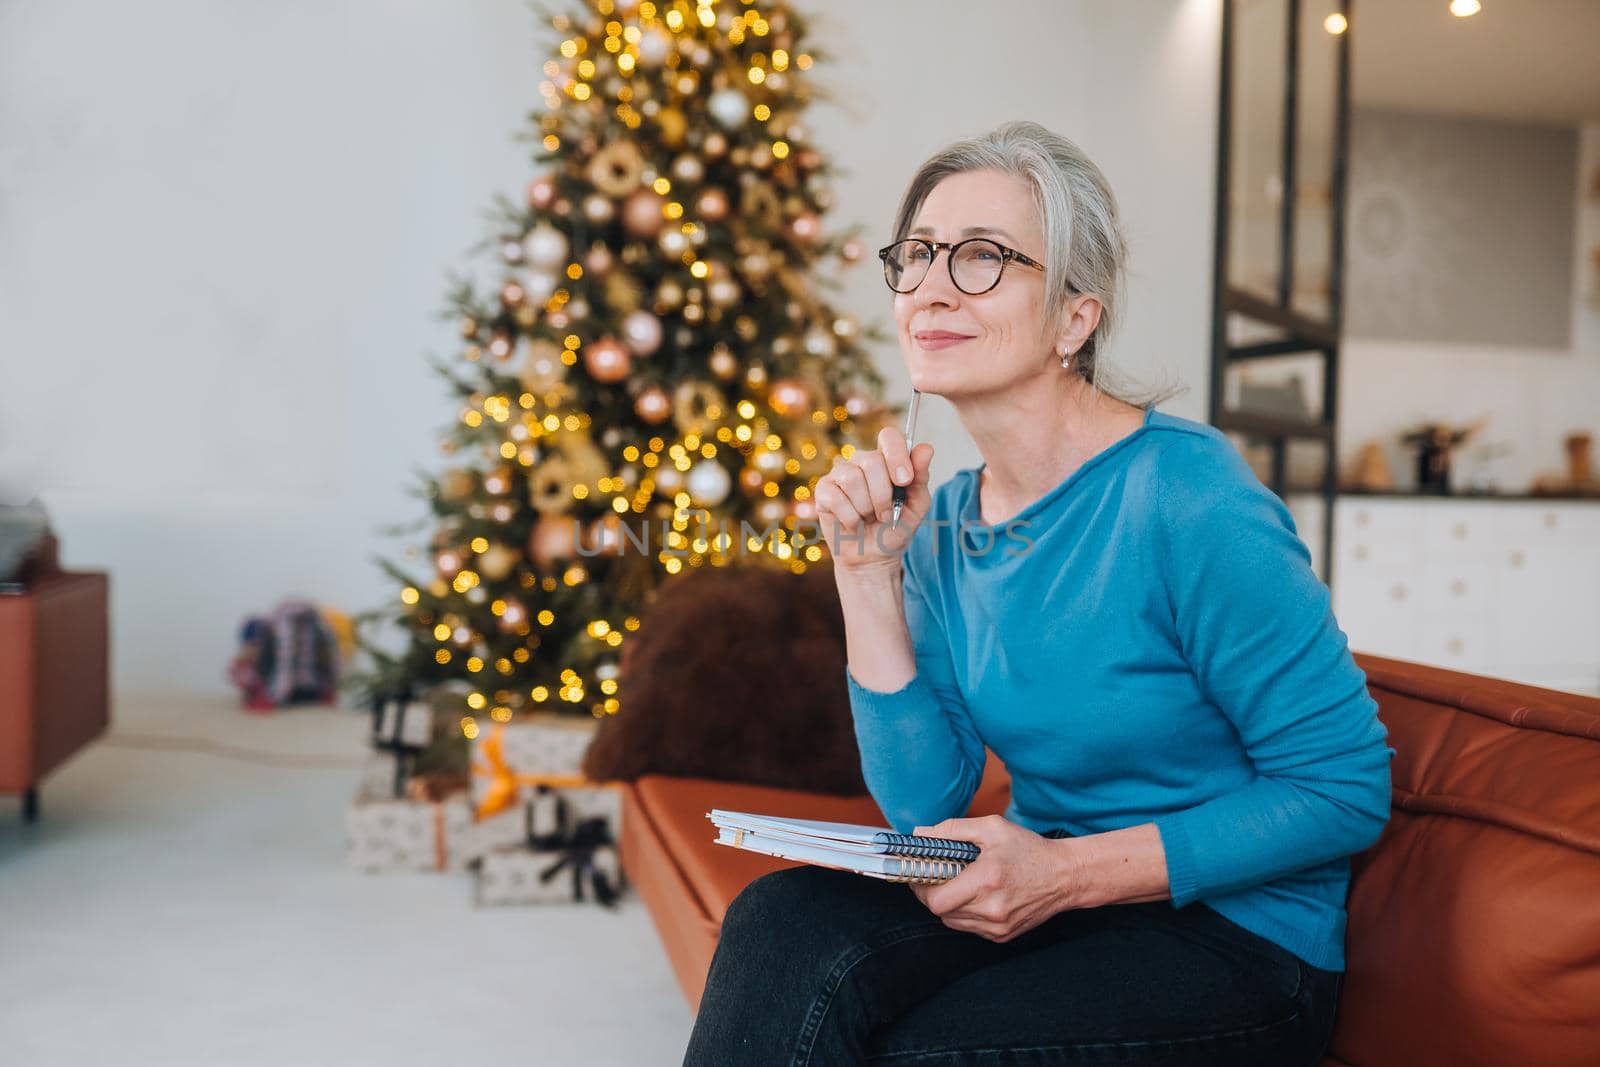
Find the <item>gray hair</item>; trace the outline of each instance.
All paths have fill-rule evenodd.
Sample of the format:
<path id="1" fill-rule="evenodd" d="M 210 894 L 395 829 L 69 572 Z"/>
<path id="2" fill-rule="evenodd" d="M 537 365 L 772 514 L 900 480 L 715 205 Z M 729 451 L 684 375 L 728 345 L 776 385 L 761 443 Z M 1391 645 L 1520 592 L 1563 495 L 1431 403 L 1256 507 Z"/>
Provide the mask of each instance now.
<path id="1" fill-rule="evenodd" d="M 994 170 L 1023 179 L 1030 186 L 1045 235 L 1046 335 L 1053 336 L 1061 327 L 1069 297 L 1078 292 L 1095 295 L 1103 309 L 1091 335 L 1072 358 L 1072 367 L 1091 387 L 1124 402 L 1147 408 L 1184 390 L 1176 388 L 1149 389 L 1127 380 L 1122 373 L 1100 359 L 1108 339 L 1120 319 L 1123 279 L 1127 250 L 1113 193 L 1103 173 L 1074 142 L 1032 121 L 1011 121 L 981 135 L 951 143 L 925 161 L 908 184 L 897 213 L 893 240 L 904 239 L 932 188 L 949 175 L 981 170 Z"/>

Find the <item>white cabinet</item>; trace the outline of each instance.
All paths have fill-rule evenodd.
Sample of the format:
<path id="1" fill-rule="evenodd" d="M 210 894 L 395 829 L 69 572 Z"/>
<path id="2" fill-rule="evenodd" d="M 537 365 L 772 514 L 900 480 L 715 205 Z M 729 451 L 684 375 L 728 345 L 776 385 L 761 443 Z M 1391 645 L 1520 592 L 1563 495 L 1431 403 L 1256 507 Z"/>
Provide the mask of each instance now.
<path id="1" fill-rule="evenodd" d="M 1572 691 L 1600 695 L 1600 502 L 1341 497 L 1335 507 L 1334 612 L 1353 649 Z"/>

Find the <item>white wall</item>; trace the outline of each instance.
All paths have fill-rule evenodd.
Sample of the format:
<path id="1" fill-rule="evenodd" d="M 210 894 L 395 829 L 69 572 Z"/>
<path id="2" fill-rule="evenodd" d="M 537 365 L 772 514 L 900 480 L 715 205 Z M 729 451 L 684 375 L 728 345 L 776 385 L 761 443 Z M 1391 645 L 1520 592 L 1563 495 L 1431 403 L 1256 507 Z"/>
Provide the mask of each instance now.
<path id="1" fill-rule="evenodd" d="M 1368 440 L 1381 443 L 1400 485 L 1415 484 L 1415 451 L 1399 444 L 1398 435 L 1431 420 L 1462 426 L 1489 415 L 1483 433 L 1466 447 L 1454 466 L 1451 478 L 1465 488 L 1481 476 L 1505 491 L 1525 492 L 1537 475 L 1566 476 L 1566 452 L 1561 440 L 1570 433 L 1586 431 L 1600 438 L 1600 308 L 1585 298 L 1595 284 L 1593 267 L 1585 261 L 1600 241 L 1600 203 L 1588 191 L 1600 166 L 1600 123 L 1580 128 L 1577 179 L 1572 210 L 1577 235 L 1571 297 L 1572 344 L 1561 348 L 1528 346 L 1418 342 L 1346 338 L 1341 351 L 1340 451 L 1343 463 L 1351 463 Z"/>
<path id="2" fill-rule="evenodd" d="M 294 593 L 354 612 L 394 594 L 368 557 L 395 554 L 404 542 L 376 536 L 380 527 L 421 517 L 411 471 L 438 465 L 436 440 L 452 409 L 423 356 L 454 352 L 452 326 L 437 320 L 447 272 L 491 267 L 469 256 L 494 192 L 517 196 L 534 166 L 512 135 L 538 103 L 537 79 L 554 37 L 520 1 L 330 0 L 285 2 L 6 0 L 0 21 L 0 468 L 30 472 L 51 512 L 67 565 L 112 572 L 115 679 L 120 690 L 220 690 L 240 617 Z M 1218 0 L 969 3 L 810 1 L 816 34 L 838 57 L 825 74 L 844 103 L 813 111 L 815 138 L 843 167 L 830 226 L 862 221 L 883 235 L 906 176 L 939 143 L 1010 118 L 1031 117 L 1079 140 L 1106 169 L 1121 199 L 1134 252 L 1125 330 L 1112 353 L 1140 373 L 1164 369 L 1195 388 L 1167 409 L 1198 419 L 1205 412 Z M 978 460 L 946 407 L 926 411 L 942 477 Z M 889 324 L 886 294 L 870 260 L 859 267 L 843 306 Z M 890 88 L 911 71 L 926 71 L 914 112 L 890 105 Z M 898 351 L 879 354 L 895 396 L 908 395 Z"/>

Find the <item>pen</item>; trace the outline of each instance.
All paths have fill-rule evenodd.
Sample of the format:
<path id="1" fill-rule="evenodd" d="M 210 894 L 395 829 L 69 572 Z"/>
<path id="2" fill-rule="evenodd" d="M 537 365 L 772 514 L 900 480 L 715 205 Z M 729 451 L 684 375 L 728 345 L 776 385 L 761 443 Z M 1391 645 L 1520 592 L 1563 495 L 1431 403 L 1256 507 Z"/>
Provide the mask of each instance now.
<path id="1" fill-rule="evenodd" d="M 908 413 L 905 433 L 908 455 L 915 445 L 915 430 L 921 395 L 920 391 L 914 389 L 913 398 Z M 907 487 L 896 484 L 893 489 L 892 498 L 892 514 L 891 529 L 897 529 L 900 516 L 906 500 Z"/>

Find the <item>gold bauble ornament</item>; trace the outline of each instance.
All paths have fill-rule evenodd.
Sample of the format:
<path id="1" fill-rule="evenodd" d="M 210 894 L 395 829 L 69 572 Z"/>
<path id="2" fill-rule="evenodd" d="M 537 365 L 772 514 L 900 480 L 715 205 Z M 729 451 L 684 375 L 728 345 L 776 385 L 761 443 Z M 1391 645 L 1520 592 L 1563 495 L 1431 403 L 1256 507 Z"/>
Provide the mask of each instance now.
<path id="1" fill-rule="evenodd" d="M 623 225 L 630 234 L 642 237 L 652 237 L 661 231 L 665 221 L 663 213 L 664 198 L 650 189 L 639 189 L 628 196 L 623 207 Z"/>
<path id="2" fill-rule="evenodd" d="M 541 516 L 530 535 L 528 550 L 529 557 L 541 568 L 548 570 L 556 563 L 572 559 L 577 555 L 579 525 L 576 519 L 568 514 Z"/>
<path id="3" fill-rule="evenodd" d="M 469 470 L 458 468 L 453 468 L 444 472 L 440 480 L 440 495 L 443 500 L 454 502 L 460 501 L 470 496 L 476 485 L 475 475 Z"/>
<path id="4" fill-rule="evenodd" d="M 676 281 L 672 279 L 665 279 L 659 285 L 656 294 L 656 303 L 658 312 L 666 312 L 674 310 L 682 306 L 685 298 L 683 287 Z"/>
<path id="5" fill-rule="evenodd" d="M 627 314 L 639 308 L 642 304 L 645 294 L 643 285 L 635 275 L 626 270 L 618 269 L 610 272 L 604 276 L 605 302 L 615 314 Z"/>
<path id="6" fill-rule="evenodd" d="M 591 485 L 610 474 L 610 465 L 604 454 L 594 442 L 587 430 L 567 431 L 557 438 L 556 447 L 566 464 L 566 471 L 569 483 Z"/>
<path id="7" fill-rule="evenodd" d="M 656 386 L 651 386 L 642 392 L 635 401 L 635 411 L 641 419 L 650 424 L 658 424 L 665 421 L 672 414 L 672 402 L 668 394 L 662 389 Z"/>
<path id="8" fill-rule="evenodd" d="M 852 263 L 860 260 L 864 252 L 864 247 L 861 241 L 855 238 L 850 238 L 845 241 L 841 247 L 841 255 L 844 260 Z"/>
<path id="9" fill-rule="evenodd" d="M 751 466 L 746 466 L 741 469 L 739 476 L 739 484 L 742 491 L 751 496 L 756 496 L 761 494 L 763 487 L 768 479 L 761 471 Z"/>
<path id="10" fill-rule="evenodd" d="M 727 381 L 734 378 L 738 370 L 738 361 L 729 348 L 723 344 L 718 344 L 714 349 L 709 359 L 710 370 L 720 379 Z"/>
<path id="11" fill-rule="evenodd" d="M 591 158 L 586 173 L 591 184 L 601 193 L 610 198 L 619 199 L 629 194 L 639 186 L 644 168 L 644 160 L 638 145 L 632 141 L 615 141 L 608 144 Z"/>
<path id="12" fill-rule="evenodd" d="M 722 392 L 710 383 L 699 381 L 686 381 L 679 384 L 673 395 L 673 414 L 675 426 L 684 434 L 697 433 L 703 435 L 726 415 L 728 408 L 726 400 Z"/>
<path id="13" fill-rule="evenodd" d="M 573 481 L 567 460 L 560 456 L 550 456 L 530 472 L 528 493 L 530 505 L 542 515 L 546 516 L 563 514 L 570 510 L 572 499 L 570 488 Z"/>
<path id="14" fill-rule="evenodd" d="M 477 570 L 485 580 L 500 581 L 509 575 L 520 558 L 520 554 L 508 546 L 498 543 L 491 543 L 486 550 L 479 554 L 477 562 Z"/>
<path id="15" fill-rule="evenodd" d="M 755 251 L 744 256 L 741 260 L 741 265 L 744 276 L 753 281 L 762 281 L 770 275 L 774 267 L 773 259 L 769 251 Z"/>
<path id="16" fill-rule="evenodd" d="M 610 384 L 623 380 L 631 373 L 632 357 L 626 346 L 613 337 L 606 336 L 583 347 L 583 358 L 585 367 L 590 376 L 597 381 Z"/>
<path id="17" fill-rule="evenodd" d="M 728 143 L 725 137 L 720 133 L 714 132 L 706 136 L 702 145 L 702 152 L 708 158 L 718 158 L 728 150 Z"/>
<path id="18" fill-rule="evenodd" d="M 676 147 L 682 144 L 688 129 L 688 121 L 683 111 L 675 106 L 660 107 L 654 119 L 659 129 L 662 142 L 671 147 Z"/>

